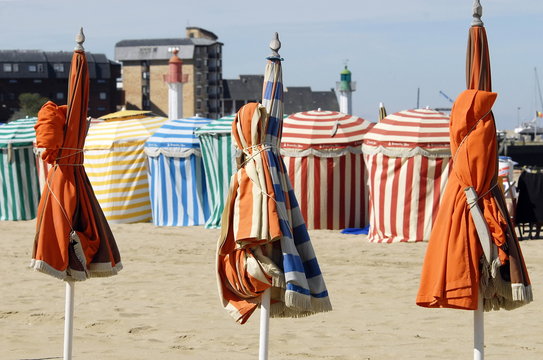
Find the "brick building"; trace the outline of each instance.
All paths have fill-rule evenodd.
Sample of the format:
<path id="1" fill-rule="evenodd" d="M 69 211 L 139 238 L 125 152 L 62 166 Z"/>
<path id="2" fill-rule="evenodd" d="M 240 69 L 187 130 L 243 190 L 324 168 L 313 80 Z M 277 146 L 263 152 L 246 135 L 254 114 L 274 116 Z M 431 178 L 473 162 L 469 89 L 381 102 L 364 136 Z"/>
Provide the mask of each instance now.
<path id="1" fill-rule="evenodd" d="M 168 61 L 172 55 L 171 51 L 175 48 L 179 50 L 178 55 L 183 62 L 182 72 L 187 76 L 187 80 L 183 87 L 183 117 L 193 116 L 197 113 L 210 118 L 216 118 L 221 116 L 222 79 L 222 43 L 218 41 L 218 37 L 210 31 L 195 27 L 186 27 L 186 38 L 154 39 L 124 40 L 118 42 L 115 46 L 115 60 L 122 62 L 122 71 L 123 87 L 127 109 L 140 109 L 149 110 L 160 115 L 167 116 L 168 106 L 168 87 L 163 78 L 168 72 Z"/>
<path id="2" fill-rule="evenodd" d="M 51 100 L 60 105 L 67 103 L 68 78 L 73 52 L 56 52 L 33 50 L 0 50 L 0 121 L 6 121 L 19 107 L 18 98 L 21 93 L 37 93 Z M 121 95 L 116 86 L 117 79 L 121 76 L 121 65 L 107 59 L 105 55 L 86 52 L 88 64 L 90 83 L 89 106 L 89 116 L 96 117 L 112 112 L 117 111 L 117 105 L 121 103 Z"/>

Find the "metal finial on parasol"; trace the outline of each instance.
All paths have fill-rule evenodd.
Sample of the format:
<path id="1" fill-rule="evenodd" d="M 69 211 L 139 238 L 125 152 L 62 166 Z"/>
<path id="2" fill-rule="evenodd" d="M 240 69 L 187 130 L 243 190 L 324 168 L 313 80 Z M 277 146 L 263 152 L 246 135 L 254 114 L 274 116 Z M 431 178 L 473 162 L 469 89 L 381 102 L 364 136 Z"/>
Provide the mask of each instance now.
<path id="1" fill-rule="evenodd" d="M 281 43 L 279 39 L 279 36 L 277 32 L 274 32 L 274 37 L 271 41 L 269 45 L 269 46 L 272 51 L 272 54 L 266 59 L 276 59 L 283 60 L 280 56 L 278 52 L 281 47 Z"/>
<path id="2" fill-rule="evenodd" d="M 80 31 L 77 35 L 76 34 L 75 40 L 77 43 L 77 44 L 74 50 L 77 51 L 84 51 L 84 47 L 82 45 L 85 40 L 85 36 L 83 32 L 83 28 L 81 26 Z"/>
<path id="3" fill-rule="evenodd" d="M 473 17 L 472 21 L 471 26 L 483 26 L 484 24 L 482 20 L 481 21 L 482 11 L 482 7 L 480 3 L 480 0 L 474 0 L 473 5 Z"/>

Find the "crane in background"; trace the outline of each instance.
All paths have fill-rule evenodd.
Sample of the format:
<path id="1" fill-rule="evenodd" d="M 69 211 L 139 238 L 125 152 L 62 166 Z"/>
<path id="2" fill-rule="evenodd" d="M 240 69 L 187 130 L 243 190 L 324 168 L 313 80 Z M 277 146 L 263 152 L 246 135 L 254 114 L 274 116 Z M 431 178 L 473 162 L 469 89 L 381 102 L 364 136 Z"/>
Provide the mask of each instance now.
<path id="1" fill-rule="evenodd" d="M 454 103 L 454 100 L 451 98 L 446 94 L 442 91 L 440 89 L 439 94 L 441 95 L 447 99 L 450 103 Z M 450 112 L 451 110 L 451 108 L 437 108 L 434 110 L 445 112 Z"/>
<path id="2" fill-rule="evenodd" d="M 440 89 L 439 93 L 448 100 L 452 103 L 454 103 L 454 100 L 452 99 L 442 91 Z"/>

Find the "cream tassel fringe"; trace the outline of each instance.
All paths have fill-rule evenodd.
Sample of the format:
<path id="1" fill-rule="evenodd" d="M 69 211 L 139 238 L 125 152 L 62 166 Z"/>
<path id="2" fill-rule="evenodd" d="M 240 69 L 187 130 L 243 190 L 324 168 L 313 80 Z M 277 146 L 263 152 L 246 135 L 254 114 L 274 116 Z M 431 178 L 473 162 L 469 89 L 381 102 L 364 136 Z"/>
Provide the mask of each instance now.
<path id="1" fill-rule="evenodd" d="M 510 310 L 520 307 L 532 301 L 533 297 L 531 287 L 523 284 L 512 284 L 501 277 L 498 264 L 500 259 L 495 259 L 492 263 L 492 265 L 487 262 L 483 255 L 481 258 L 481 270 L 480 287 L 485 311 L 505 309 Z"/>

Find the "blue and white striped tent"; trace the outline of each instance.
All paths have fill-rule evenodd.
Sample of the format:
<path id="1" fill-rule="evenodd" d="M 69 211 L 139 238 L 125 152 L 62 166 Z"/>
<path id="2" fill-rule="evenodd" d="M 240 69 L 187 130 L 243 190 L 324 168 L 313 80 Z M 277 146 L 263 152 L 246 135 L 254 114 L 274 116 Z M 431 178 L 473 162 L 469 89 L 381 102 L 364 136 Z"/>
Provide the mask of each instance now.
<path id="1" fill-rule="evenodd" d="M 203 225 L 206 221 L 210 214 L 210 208 L 200 147 L 200 143 L 194 133 L 195 129 L 207 124 L 212 120 L 199 117 L 193 117 L 185 119 L 172 120 L 165 123 L 146 141 L 144 149 L 149 159 L 149 183 L 153 224 L 160 226 L 180 226 Z"/>

